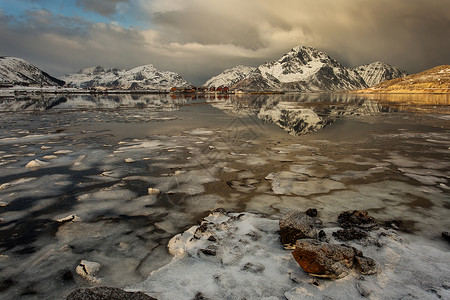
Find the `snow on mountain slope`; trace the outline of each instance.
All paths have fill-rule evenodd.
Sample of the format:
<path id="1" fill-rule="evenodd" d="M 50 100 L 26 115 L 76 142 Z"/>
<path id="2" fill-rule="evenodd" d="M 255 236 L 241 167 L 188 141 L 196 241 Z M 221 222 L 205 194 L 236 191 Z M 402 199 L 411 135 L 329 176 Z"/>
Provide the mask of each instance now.
<path id="1" fill-rule="evenodd" d="M 374 63 L 362 65 L 354 69 L 365 81 L 368 87 L 374 86 L 384 81 L 407 76 L 408 74 L 404 71 L 396 67 L 386 64 L 382 62 L 374 62 Z"/>
<path id="2" fill-rule="evenodd" d="M 413 94 L 430 93 L 446 94 L 450 93 L 450 65 L 442 65 L 416 74 L 412 74 L 407 76 L 381 82 L 377 85 L 358 92 L 367 93 L 387 93 L 404 94 L 415 93 Z"/>
<path id="3" fill-rule="evenodd" d="M 245 79 L 237 83 L 233 88 L 248 90 L 255 90 L 259 91 L 266 90 L 298 91 L 307 92 L 334 91 L 344 91 L 360 89 L 366 87 L 365 82 L 357 72 L 341 65 L 338 61 L 333 59 L 326 54 L 311 47 L 301 46 L 297 46 L 278 60 L 266 63 L 260 66 L 255 70 Z"/>
<path id="4" fill-rule="evenodd" d="M 59 80 L 55 78 L 44 72 L 35 66 L 20 58 L 10 57 L 6 57 L 2 56 L 0 59 L 0 82 L 13 84 L 16 85 L 31 85 L 54 86 L 60 86 L 64 85 L 64 81 Z"/>
<path id="5" fill-rule="evenodd" d="M 245 66 L 240 65 L 226 70 L 216 76 L 209 79 L 204 85 L 206 87 L 211 88 L 209 87 L 231 86 L 240 81 L 248 77 L 250 73 L 257 68 Z"/>
<path id="6" fill-rule="evenodd" d="M 177 73 L 166 71 L 160 71 L 150 64 L 148 65 L 141 66 L 128 70 L 120 70 L 116 68 L 110 69 L 106 69 L 100 66 L 96 67 L 82 69 L 78 73 L 66 75 L 65 78 L 66 82 L 75 86 L 83 88 L 102 87 L 117 89 L 125 89 L 130 90 L 139 89 L 162 90 L 168 90 L 172 87 L 185 87 L 191 85 L 179 75 Z"/>

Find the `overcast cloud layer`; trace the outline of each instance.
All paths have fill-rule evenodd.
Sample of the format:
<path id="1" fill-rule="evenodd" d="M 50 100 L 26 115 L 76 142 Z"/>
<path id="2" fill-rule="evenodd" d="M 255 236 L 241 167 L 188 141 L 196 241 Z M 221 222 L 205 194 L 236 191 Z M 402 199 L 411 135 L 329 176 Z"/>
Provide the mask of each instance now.
<path id="1" fill-rule="evenodd" d="M 281 0 L 277 1 L 265 0 L 171 0 L 104 0 L 98 1 L 74 0 L 75 5 L 87 13 L 106 17 L 110 22 L 98 22 L 82 14 L 69 16 L 56 13 L 51 5 L 25 11 L 20 15 L 9 13 L 7 5 L 0 6 L 0 54 L 23 58 L 52 74 L 59 76 L 77 71 L 82 68 L 99 65 L 110 67 L 128 68 L 151 63 L 160 69 L 178 72 L 187 80 L 197 85 L 227 68 L 240 64 L 256 66 L 266 61 L 276 59 L 297 45 L 312 46 L 326 52 L 347 66 L 351 67 L 379 60 L 415 73 L 441 64 L 450 64 L 450 0 Z M 141 27 L 129 26 L 119 21 L 125 18 L 139 20 Z"/>

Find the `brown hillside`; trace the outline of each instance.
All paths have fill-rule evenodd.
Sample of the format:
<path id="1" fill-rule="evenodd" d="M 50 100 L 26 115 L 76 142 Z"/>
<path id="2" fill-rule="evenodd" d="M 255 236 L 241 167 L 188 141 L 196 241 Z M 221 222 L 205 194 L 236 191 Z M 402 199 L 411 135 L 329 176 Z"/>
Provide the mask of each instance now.
<path id="1" fill-rule="evenodd" d="M 382 82 L 375 86 L 367 89 L 356 91 L 358 93 L 450 93 L 450 65 L 442 65 L 431 69 L 404 77 Z"/>

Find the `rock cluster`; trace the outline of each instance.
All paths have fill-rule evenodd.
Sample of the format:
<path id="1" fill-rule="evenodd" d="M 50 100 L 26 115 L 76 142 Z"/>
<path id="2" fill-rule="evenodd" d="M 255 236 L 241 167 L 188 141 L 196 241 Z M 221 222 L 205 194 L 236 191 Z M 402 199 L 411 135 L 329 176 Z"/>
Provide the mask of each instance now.
<path id="1" fill-rule="evenodd" d="M 73 291 L 67 296 L 66 300 L 157 300 L 141 292 L 127 292 L 121 289 L 112 287 L 95 287 L 91 288 L 80 288 Z"/>
<path id="2" fill-rule="evenodd" d="M 362 252 L 355 248 L 344 244 L 339 245 L 324 241 L 325 235 L 323 231 L 318 234 L 317 226 L 322 224 L 321 220 L 317 218 L 317 211 L 310 209 L 307 212 L 291 211 L 281 218 L 280 223 L 280 233 L 282 245 L 295 245 L 292 253 L 297 263 L 301 266 L 303 270 L 313 276 L 336 279 L 342 278 L 348 275 L 352 268 L 364 275 L 370 275 L 379 273 L 380 269 L 376 262 L 372 259 L 364 256 Z M 345 228 L 332 234 L 339 240 L 349 240 L 366 238 L 368 234 L 365 230 L 376 228 L 378 226 L 374 219 L 365 211 L 355 211 L 342 212 L 338 218 L 338 223 Z"/>

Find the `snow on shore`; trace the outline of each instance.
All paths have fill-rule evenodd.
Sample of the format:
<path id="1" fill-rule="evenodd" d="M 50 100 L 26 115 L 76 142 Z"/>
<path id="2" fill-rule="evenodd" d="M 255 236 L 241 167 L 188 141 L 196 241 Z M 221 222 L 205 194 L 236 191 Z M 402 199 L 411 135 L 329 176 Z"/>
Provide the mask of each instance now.
<path id="1" fill-rule="evenodd" d="M 151 273 L 147 280 L 128 289 L 135 291 L 142 291 L 159 299 L 323 299 L 357 299 L 361 298 L 376 299 L 450 299 L 450 274 L 448 270 L 450 253 L 425 244 L 412 243 L 409 238 L 390 229 L 379 229 L 371 232 L 367 239 L 349 244 L 376 260 L 382 270 L 379 275 L 363 276 L 353 271 L 345 278 L 338 280 L 317 279 L 304 272 L 293 258 L 290 250 L 285 250 L 279 241 L 279 229 L 278 220 L 252 213 L 234 213 L 214 212 L 204 219 L 201 225 L 195 226 L 171 239 L 168 246 L 173 258 L 171 263 Z M 336 228 L 325 228 L 326 236 L 336 243 L 331 234 Z"/>

